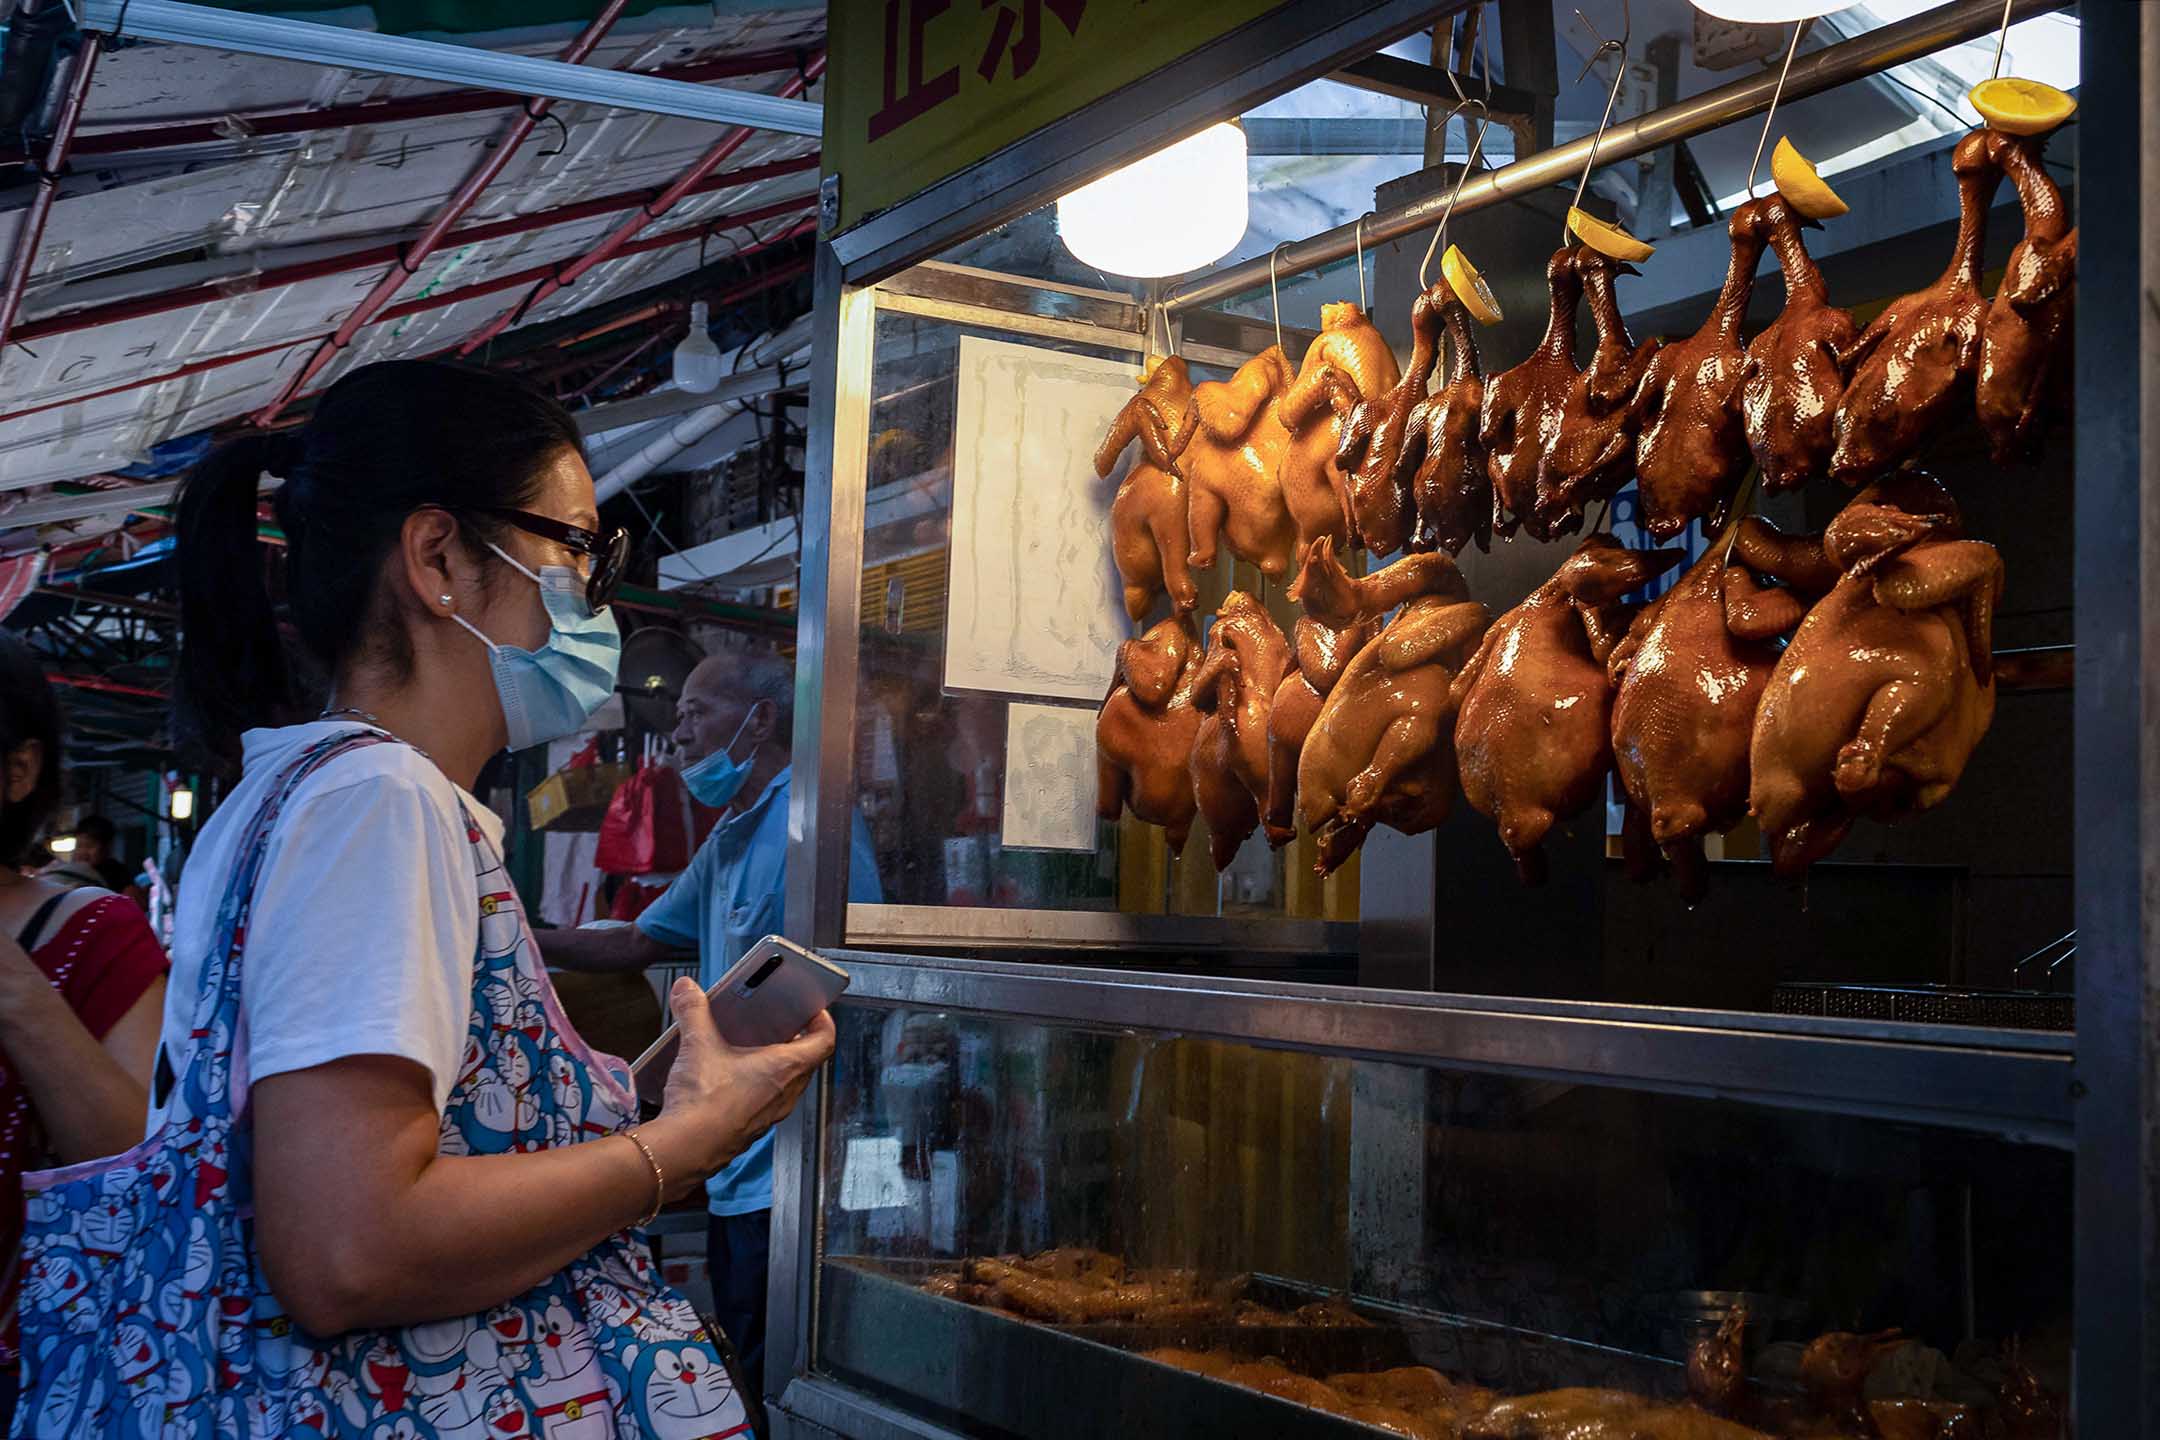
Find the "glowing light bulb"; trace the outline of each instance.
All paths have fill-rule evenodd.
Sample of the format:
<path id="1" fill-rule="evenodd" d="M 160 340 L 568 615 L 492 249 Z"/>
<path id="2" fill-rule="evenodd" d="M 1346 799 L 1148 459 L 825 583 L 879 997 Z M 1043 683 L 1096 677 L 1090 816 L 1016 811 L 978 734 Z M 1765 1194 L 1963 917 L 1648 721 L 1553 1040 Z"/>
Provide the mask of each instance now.
<path id="1" fill-rule="evenodd" d="M 173 820 L 186 820 L 192 816 L 194 795 L 190 789 L 179 788 L 172 791 L 170 797 L 170 815 Z"/>
<path id="2" fill-rule="evenodd" d="M 1241 127 L 1225 121 L 1062 196 L 1056 205 L 1060 238 L 1075 258 L 1107 273 L 1152 278 L 1184 273 L 1222 258 L 1242 239 L 1248 220 L 1247 140 Z"/>
<path id="3" fill-rule="evenodd" d="M 1756 24 L 1781 24 L 1820 17 L 1849 7 L 1856 0 L 1691 0 L 1696 8 L 1711 16 L 1733 22 Z"/>

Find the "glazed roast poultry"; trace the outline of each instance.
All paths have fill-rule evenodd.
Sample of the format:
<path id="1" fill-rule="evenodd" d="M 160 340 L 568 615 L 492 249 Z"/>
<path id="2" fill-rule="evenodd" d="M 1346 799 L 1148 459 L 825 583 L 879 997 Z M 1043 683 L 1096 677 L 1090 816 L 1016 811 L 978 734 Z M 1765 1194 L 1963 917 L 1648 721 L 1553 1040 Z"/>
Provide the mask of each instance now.
<path id="1" fill-rule="evenodd" d="M 1487 453 L 1493 500 L 1492 531 L 1509 537 L 1523 525 L 1535 539 L 1548 538 L 1537 515 L 1538 473 L 1558 435 L 1562 411 L 1579 368 L 1576 359 L 1576 319 L 1583 289 L 1579 251 L 1565 246 L 1550 257 L 1547 267 L 1550 305 L 1547 330 L 1537 349 L 1520 364 L 1485 381 L 1479 439 Z"/>
<path id="2" fill-rule="evenodd" d="M 1709 316 L 1693 336 L 1663 345 L 1647 362 L 1632 405 L 1637 433 L 1635 456 L 1644 528 L 1658 540 L 1671 539 L 1700 517 L 1711 532 L 1723 527 L 1728 507 L 1751 460 L 1741 405 L 1741 381 L 1746 362 L 1742 325 L 1769 230 L 1762 200 L 1739 205 L 1729 222 L 1730 256 L 1722 288 Z"/>
<path id="3" fill-rule="evenodd" d="M 1291 383 L 1291 369 L 1280 347 L 1270 347 L 1242 365 L 1228 381 L 1205 382 L 1193 388 L 1188 438 L 1177 459 L 1187 487 L 1191 567 L 1201 569 L 1213 567 L 1221 544 L 1271 578 L 1285 577 L 1294 559 L 1296 529 L 1284 501 L 1278 474 L 1290 440 L 1279 413 L 1281 398 Z"/>
<path id="4" fill-rule="evenodd" d="M 1769 1440 L 1763 1433 L 1689 1405 L 1666 1403 L 1621 1390 L 1580 1388 L 1558 1390 L 1501 1401 L 1462 1430 L 1463 1440 Z"/>
<path id="5" fill-rule="evenodd" d="M 1826 286 L 1803 241 L 1802 228 L 1817 222 L 1803 220 L 1781 196 L 1774 193 L 1758 201 L 1784 278 L 1786 297 L 1782 311 L 1747 347 L 1741 390 L 1741 406 L 1746 437 L 1767 491 L 1789 490 L 1827 473 L 1835 441 L 1834 416 L 1845 386 L 1847 356 L 1858 330 L 1849 312 L 1828 303 Z"/>
<path id="6" fill-rule="evenodd" d="M 1290 644 L 1263 605 L 1245 592 L 1231 591 L 1220 606 L 1194 686 L 1194 703 L 1203 713 L 1189 763 L 1196 801 L 1208 825 L 1212 859 L 1218 871 L 1225 869 L 1257 827 L 1268 786 L 1269 718 L 1275 695 L 1292 663 Z"/>
<path id="7" fill-rule="evenodd" d="M 1747 815 L 1749 794 L 1748 758 L 1758 703 L 1779 658 L 1779 643 L 1838 578 L 1817 537 L 1784 537 L 1759 517 L 1739 521 L 1729 555 L 1722 538 L 1670 589 L 1639 615 L 1606 667 L 1615 686 L 1612 725 L 1614 763 L 1630 808 L 1630 846 L 1639 845 L 1639 825 L 1673 866 L 1680 894 L 1691 902 L 1702 897 L 1707 879 L 1702 838 L 1727 830 Z M 1631 869 L 1644 869 L 1648 857 L 1630 853 Z M 1786 582 L 1784 588 L 1764 588 L 1770 578 Z"/>
<path id="8" fill-rule="evenodd" d="M 1960 140 L 1952 155 L 1959 188 L 1960 220 L 1950 265 L 1929 288 L 1893 300 L 1864 331 L 1849 357 L 1850 376 L 1834 417 L 1833 475 L 1850 486 L 1865 484 L 1910 458 L 1972 397 L 1989 303 L 1979 288 L 1988 208 L 2001 173 L 1990 151 L 1989 132 L 1977 130 Z"/>
<path id="9" fill-rule="evenodd" d="M 1309 346 L 1297 376 L 1281 404 L 1281 417 L 1291 436 L 1279 473 L 1283 494 L 1296 526 L 1298 555 L 1303 555 L 1315 538 L 1326 536 L 1343 546 L 1349 537 L 1345 479 L 1338 458 L 1347 415 L 1360 403 L 1395 389 L 1401 376 L 1392 351 L 1362 309 L 1352 302 L 1339 302 L 1321 306 L 1322 329 Z"/>
<path id="10" fill-rule="evenodd" d="M 1489 548 L 1493 511 L 1487 456 L 1479 432 L 1485 385 L 1469 312 L 1441 278 L 1425 294 L 1444 323 L 1448 350 L 1441 386 L 1412 409 L 1402 465 L 1414 468 L 1409 487 L 1415 519 L 1410 545 L 1415 550 L 1443 549 L 1455 555 L 1473 538 L 1482 550 Z"/>
<path id="11" fill-rule="evenodd" d="M 1193 388 L 1185 361 L 1172 355 L 1159 360 L 1148 373 L 1139 392 L 1124 405 L 1095 455 L 1097 476 L 1107 478 L 1135 438 L 1142 450 L 1122 479 L 1111 509 L 1112 547 L 1128 615 L 1135 623 L 1143 620 L 1166 590 L 1177 613 L 1189 612 L 1197 602 L 1197 589 L 1188 570 L 1189 535 L 1187 488 L 1177 462 L 1197 417 L 1192 405 Z"/>
<path id="12" fill-rule="evenodd" d="M 2022 137 L 1986 131 L 1990 158 L 2008 175 L 2019 195 L 2025 228 L 1983 322 L 1975 400 L 1977 415 L 2000 462 L 2033 452 L 2043 411 L 2069 388 L 2077 235 L 2058 187 L 2047 174 L 2041 152 L 2046 137 Z"/>
<path id="13" fill-rule="evenodd" d="M 1337 595 L 1332 586 L 1318 585 L 1302 599 L 1306 613 L 1294 626 L 1291 668 L 1278 687 L 1269 718 L 1268 783 L 1263 818 L 1270 845 L 1280 848 L 1295 836 L 1298 770 L 1303 748 L 1324 705 L 1354 656 L 1379 633 L 1382 623 L 1379 612 L 1367 617 L 1356 614 L 1354 605 L 1346 618 L 1325 619 L 1314 612 L 1318 604 L 1336 615 Z M 1304 559 L 1305 574 L 1316 575 L 1318 566 L 1334 566 L 1332 541 L 1324 537 L 1315 541 Z"/>
<path id="14" fill-rule="evenodd" d="M 1200 648 L 1189 619 L 1181 614 L 1159 622 L 1142 635 L 1119 646 L 1116 672 L 1098 719 L 1098 815 L 1115 822 L 1128 806 L 1139 820 L 1164 828 L 1172 852 L 1181 852 L 1198 809 L 1189 767 L 1201 717 L 1192 700 L 1200 663 Z"/>
<path id="15" fill-rule="evenodd" d="M 1660 343 L 1651 340 L 1635 345 L 1620 311 L 1615 290 L 1617 275 L 1638 273 L 1632 267 L 1587 247 L 1577 248 L 1577 268 L 1598 337 L 1590 363 L 1571 380 L 1564 398 L 1550 450 L 1539 469 L 1536 482 L 1536 517 L 1542 534 L 1560 536 L 1579 528 L 1582 508 L 1619 490 L 1633 474 L 1634 421 L 1628 402 Z"/>
<path id="16" fill-rule="evenodd" d="M 1331 614 L 1363 616 L 1401 607 L 1374 639 L 1357 652 L 1329 694 L 1303 746 L 1298 768 L 1297 801 L 1301 817 L 1319 845 L 1319 873 L 1330 874 L 1353 854 L 1376 823 L 1413 835 L 1436 826 L 1449 813 L 1455 784 L 1450 743 L 1455 712 L 1453 689 L 1457 672 L 1490 618 L 1484 607 L 1468 599 L 1467 589 L 1451 558 L 1437 553 L 1410 555 L 1363 581 L 1351 582 L 1325 544 L 1317 545 L 1307 568 L 1307 586 L 1327 590 L 1337 606 Z"/>
<path id="17" fill-rule="evenodd" d="M 1825 549 L 1842 574 L 1833 590 L 1809 612 L 1780 658 L 1760 702 L 1750 753 L 1751 803 L 1781 873 L 1798 873 L 1833 849 L 1857 817 L 1891 820 L 1938 805 L 1952 790 L 1993 715 L 1992 617 L 2002 584 L 2002 563 L 1992 545 L 1958 538 L 1958 508 L 1938 483 L 1916 471 L 1902 471 L 1861 494 L 1837 516 L 1825 533 Z"/>
<path id="18" fill-rule="evenodd" d="M 1356 399 L 1332 368 L 1325 371 L 1339 411 L 1346 410 L 1336 462 L 1343 476 L 1350 540 L 1376 556 L 1392 555 L 1410 541 L 1414 518 L 1410 477 L 1422 447 L 1422 430 L 1415 425 L 1439 354 L 1444 302 L 1453 298 L 1443 284 L 1419 296 L 1412 306 L 1413 350 L 1409 365 L 1393 387 L 1372 398 Z"/>
<path id="19" fill-rule="evenodd" d="M 1456 683 L 1455 740 L 1464 795 L 1479 812 L 1495 820 L 1525 882 L 1538 883 L 1544 876 L 1542 841 L 1554 822 L 1577 815 L 1595 799 L 1611 760 L 1611 688 L 1605 664 L 1628 628 L 1629 615 L 1620 598 L 1668 569 L 1684 556 L 1680 550 L 1635 551 L 1600 533 L 1586 537 L 1555 575 L 1492 625 Z"/>

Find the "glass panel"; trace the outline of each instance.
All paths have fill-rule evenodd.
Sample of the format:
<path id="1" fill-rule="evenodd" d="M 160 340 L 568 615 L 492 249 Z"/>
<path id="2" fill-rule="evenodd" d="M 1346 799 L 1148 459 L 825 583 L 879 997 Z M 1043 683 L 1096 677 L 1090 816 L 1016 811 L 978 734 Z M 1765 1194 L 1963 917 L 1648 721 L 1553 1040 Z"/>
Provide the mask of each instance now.
<path id="1" fill-rule="evenodd" d="M 1602 1087 L 1287 1052 L 1158 1032 L 1116 1032 L 849 1004 L 840 1007 L 840 1044 L 824 1131 L 816 1366 L 826 1373 L 970 1436 L 1258 1435 L 1390 1433 L 1495 1440 L 1989 1435 L 2054 1440 L 2069 1368 L 2069 1156 L 1930 1126 L 1833 1117 Z"/>

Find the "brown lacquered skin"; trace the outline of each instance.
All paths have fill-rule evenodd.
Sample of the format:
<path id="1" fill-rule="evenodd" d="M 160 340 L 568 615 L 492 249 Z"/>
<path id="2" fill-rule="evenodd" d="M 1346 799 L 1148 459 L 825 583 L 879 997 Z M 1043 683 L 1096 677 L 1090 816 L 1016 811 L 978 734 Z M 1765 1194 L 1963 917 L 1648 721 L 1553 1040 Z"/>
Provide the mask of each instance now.
<path id="1" fill-rule="evenodd" d="M 1316 537 L 1327 536 L 1344 545 L 1348 539 L 1347 482 L 1337 459 L 1346 418 L 1358 403 L 1379 397 L 1399 384 L 1400 372 L 1391 350 L 1360 306 L 1348 301 L 1321 306 L 1322 325 L 1281 405 L 1281 418 L 1291 437 L 1279 473 L 1282 492 L 1297 529 L 1297 553 L 1302 555 Z"/>
<path id="2" fill-rule="evenodd" d="M 1409 424 L 1410 436 L 1403 458 L 1404 467 L 1414 467 L 1409 486 L 1415 519 L 1410 545 L 1415 550 L 1443 549 L 1454 555 L 1474 538 L 1481 549 L 1489 549 L 1493 511 L 1488 459 L 1479 432 L 1485 385 L 1469 313 L 1442 279 L 1426 293 L 1443 319 L 1447 340 L 1447 363 L 1438 389 L 1412 409 Z"/>
<path id="3" fill-rule="evenodd" d="M 1813 1404 L 1824 1415 L 1862 1435 L 1870 1434 L 1871 1426 L 1862 1394 L 1868 1374 L 1883 1356 L 1903 1343 L 1903 1333 L 1895 1329 L 1866 1335 L 1837 1331 L 1819 1336 L 1804 1349 L 1801 1362 L 1801 1379 Z"/>
<path id="4" fill-rule="evenodd" d="M 1537 477 L 1544 458 L 1558 434 L 1562 410 L 1578 371 L 1575 346 L 1576 316 L 1584 288 L 1577 248 L 1564 246 L 1547 261 L 1550 302 L 1548 328 L 1537 349 L 1520 364 L 1485 381 L 1479 438 L 1487 453 L 1493 501 L 1492 531 L 1506 537 L 1523 525 L 1534 538 L 1547 538 L 1537 515 Z"/>
<path id="5" fill-rule="evenodd" d="M 1619 598 L 1677 563 L 1683 551 L 1630 551 L 1603 533 L 1587 537 L 1553 577 L 1493 624 L 1457 682 L 1456 746 L 1464 795 L 1479 812 L 1493 818 L 1526 883 L 1543 879 L 1541 842 L 1553 823 L 1579 813 L 1595 799 L 1611 759 L 1611 686 L 1605 664 L 1627 629 L 1629 617 Z"/>
<path id="6" fill-rule="evenodd" d="M 1435 553 L 1409 556 L 1363 582 L 1349 582 L 1322 541 L 1307 562 L 1316 588 L 1371 597 L 1405 597 L 1393 619 L 1353 657 L 1328 696 L 1304 743 L 1298 766 L 1296 799 L 1300 815 L 1319 844 L 1319 873 L 1330 874 L 1352 855 L 1376 823 L 1413 835 L 1441 823 L 1451 806 L 1455 782 L 1450 741 L 1456 709 L 1453 690 L 1456 673 L 1491 617 L 1483 606 L 1469 600 L 1451 560 Z M 1324 587 L 1317 577 L 1331 570 Z"/>
<path id="7" fill-rule="evenodd" d="M 1095 455 L 1096 473 L 1106 479 L 1135 438 L 1143 450 L 1122 479 L 1111 509 L 1112 547 L 1128 614 L 1135 623 L 1145 618 L 1159 596 L 1167 591 L 1177 612 L 1190 611 L 1197 602 L 1197 590 L 1188 568 L 1189 537 L 1187 488 L 1177 463 L 1198 418 L 1192 406 L 1193 388 L 1185 361 L 1175 356 L 1163 358 L 1150 370 L 1139 392 L 1121 410 Z"/>
<path id="8" fill-rule="evenodd" d="M 1761 206 L 1784 278 L 1787 299 L 1778 317 L 1748 345 L 1741 387 L 1741 406 L 1747 440 L 1767 491 L 1790 490 L 1827 473 L 1835 440 L 1834 417 L 1845 386 L 1848 354 L 1859 332 L 1849 312 L 1830 304 L 1821 274 L 1805 248 L 1802 231 L 1807 224 L 1780 195 L 1772 194 L 1755 203 Z"/>
<path id="9" fill-rule="evenodd" d="M 1439 355 L 1444 303 L 1452 298 L 1442 285 L 1416 298 L 1412 310 L 1413 353 L 1396 384 L 1375 397 L 1355 401 L 1342 427 L 1337 463 L 1343 474 L 1351 540 L 1377 556 L 1393 554 L 1410 541 L 1413 524 L 1411 473 L 1418 460 L 1412 444 L 1422 445 L 1423 429 L 1413 430 L 1412 418 L 1423 401 Z"/>
<path id="10" fill-rule="evenodd" d="M 1317 617 L 1314 605 L 1331 606 L 1337 593 L 1332 585 L 1317 585 L 1304 602 L 1307 613 L 1297 621 L 1293 633 L 1292 667 L 1278 686 L 1269 718 L 1268 783 L 1263 818 L 1270 845 L 1280 848 L 1295 836 L 1298 771 L 1303 748 L 1328 698 L 1354 656 L 1379 634 L 1382 622 L 1377 611 L 1368 616 L 1355 613 L 1332 621 Z M 1341 567 L 1333 561 L 1333 542 L 1324 537 L 1314 541 L 1304 561 L 1306 573 L 1317 574 L 1316 566 Z"/>
<path id="11" fill-rule="evenodd" d="M 1189 762 L 1196 799 L 1209 828 L 1211 856 L 1218 871 L 1226 868 L 1259 823 L 1261 805 L 1267 799 L 1269 718 L 1275 696 L 1292 664 L 1291 646 L 1264 606 L 1245 592 L 1232 591 L 1220 606 L 1194 687 L 1194 701 L 1204 714 Z"/>
<path id="12" fill-rule="evenodd" d="M 1580 528 L 1582 507 L 1617 492 L 1633 473 L 1634 421 L 1628 401 L 1660 344 L 1654 340 L 1635 345 L 1620 311 L 1614 287 L 1617 275 L 1638 273 L 1632 267 L 1586 247 L 1577 248 L 1577 266 L 1598 338 L 1590 363 L 1570 381 L 1561 409 L 1553 443 L 1539 470 L 1536 485 L 1537 518 L 1542 532 L 1556 537 Z"/>
<path id="13" fill-rule="evenodd" d="M 1757 705 L 1780 657 L 1779 641 L 1797 627 L 1811 604 L 1834 585 L 1838 574 L 1823 552 L 1819 537 L 1784 537 L 1759 517 L 1747 517 L 1732 538 L 1730 564 L 1724 540 L 1717 541 L 1675 585 L 1639 615 L 1607 665 L 1616 687 L 1612 723 L 1614 764 L 1629 804 L 1647 818 L 1649 833 L 1673 866 L 1681 895 L 1691 903 L 1704 893 L 1703 836 L 1729 829 L 1748 814 L 1749 754 Z M 1771 579 L 1787 581 L 1787 588 L 1764 588 Z"/>
<path id="14" fill-rule="evenodd" d="M 1987 131 L 1989 154 L 2016 186 L 2024 216 L 2025 234 L 2012 252 L 2002 282 L 1983 322 L 1975 401 L 1977 414 L 1999 462 L 2025 456 L 2036 450 L 2040 423 L 2046 410 L 2069 392 L 2077 237 L 2059 189 L 2047 173 L 2041 156 L 2046 137 L 2018 137 Z"/>
<path id="15" fill-rule="evenodd" d="M 1181 615 L 1159 622 L 1140 637 L 1120 645 L 1117 670 L 1098 720 L 1098 815 L 1115 821 L 1128 806 L 1140 821 L 1164 827 L 1172 852 L 1181 852 L 1198 808 L 1188 766 L 1202 717 L 1192 701 L 1200 663 L 1200 648 L 1189 619 Z"/>
<path id="16" fill-rule="evenodd" d="M 1633 402 L 1638 430 L 1635 455 L 1645 529 L 1658 540 L 1673 538 L 1700 517 L 1712 531 L 1723 526 L 1728 505 L 1751 460 L 1741 407 L 1741 381 L 1746 362 L 1742 325 L 1769 230 L 1762 200 L 1738 206 L 1729 222 L 1730 256 L 1723 286 L 1709 316 L 1693 336 L 1662 346 L 1646 365 Z"/>
<path id="17" fill-rule="evenodd" d="M 1188 487 L 1191 568 L 1212 568 L 1222 544 L 1272 578 L 1286 575 L 1294 559 L 1296 531 L 1277 477 L 1290 440 L 1280 416 L 1280 403 L 1293 375 L 1281 348 L 1271 346 L 1241 366 L 1230 380 L 1203 383 L 1193 388 L 1189 437 L 1177 461 Z"/>
<path id="18" fill-rule="evenodd" d="M 1737 1307 L 1727 1314 L 1714 1335 L 1697 1340 L 1689 1351 L 1686 1373 L 1688 1398 L 1713 1413 L 1732 1418 L 1742 1418 L 1749 1408 L 1750 1395 L 1744 1342 L 1748 1316 L 1744 1308 Z"/>
<path id="19" fill-rule="evenodd" d="M 1909 470 L 1865 491 L 1834 520 L 1825 535 L 1826 550 L 1843 573 L 1835 588 L 1809 612 L 1780 658 L 1760 702 L 1750 753 L 1751 809 L 1761 825 L 1780 873 L 1797 874 L 1835 847 L 1857 816 L 1891 820 L 1939 805 L 1954 787 L 1993 715 L 1992 617 L 2002 584 L 2002 562 L 1991 545 L 1958 538 L 1956 506 L 1936 482 Z"/>
<path id="20" fill-rule="evenodd" d="M 1850 375 L 1834 418 L 1835 440 L 1830 469 L 1839 480 L 1856 487 L 1883 475 L 1911 456 L 1970 400 L 1979 363 L 1981 336 L 1989 305 L 1980 285 L 1988 206 L 2001 178 L 1984 130 L 1963 137 L 1952 154 L 1960 194 L 1960 223 L 1950 265 L 1931 286 L 1893 301 L 1865 330 L 1849 355 Z"/>
<path id="21" fill-rule="evenodd" d="M 1764 1433 L 1690 1406 L 1658 1402 L 1626 1391 L 1582 1388 L 1560 1390 L 1503 1400 L 1463 1428 L 1464 1440 L 1768 1440 Z"/>

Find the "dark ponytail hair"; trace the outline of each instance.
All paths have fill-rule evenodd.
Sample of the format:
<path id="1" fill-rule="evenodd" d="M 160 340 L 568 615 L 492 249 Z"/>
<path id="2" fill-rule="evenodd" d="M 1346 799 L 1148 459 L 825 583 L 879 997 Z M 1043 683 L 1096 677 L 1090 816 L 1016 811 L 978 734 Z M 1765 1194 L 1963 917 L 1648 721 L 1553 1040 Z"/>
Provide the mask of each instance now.
<path id="1" fill-rule="evenodd" d="M 182 628 L 177 711 L 185 734 L 218 760 L 237 760 L 239 732 L 254 725 L 288 722 L 310 712 L 320 678 L 363 653 L 403 672 L 411 660 L 409 639 L 377 591 L 383 565 L 413 510 L 438 505 L 459 515 L 464 542 L 484 561 L 497 528 L 481 513 L 492 508 L 529 508 L 543 470 L 567 451 L 583 457 L 576 422 L 558 403 L 519 378 L 477 367 L 438 361 L 392 361 L 358 368 L 332 386 L 300 430 L 244 436 L 225 445 L 197 468 L 180 497 L 176 529 Z M 273 509 L 286 540 L 281 598 L 299 646 L 290 651 L 279 627 L 264 554 L 257 543 L 256 493 L 264 473 L 283 478 Z"/>
<path id="2" fill-rule="evenodd" d="M 0 629 L 0 760 L 32 741 L 41 745 L 41 772 L 23 801 L 10 804 L 0 786 L 0 865 L 19 865 L 56 807 L 61 793 L 61 760 L 62 723 L 59 705 L 36 653 L 16 634 Z"/>

